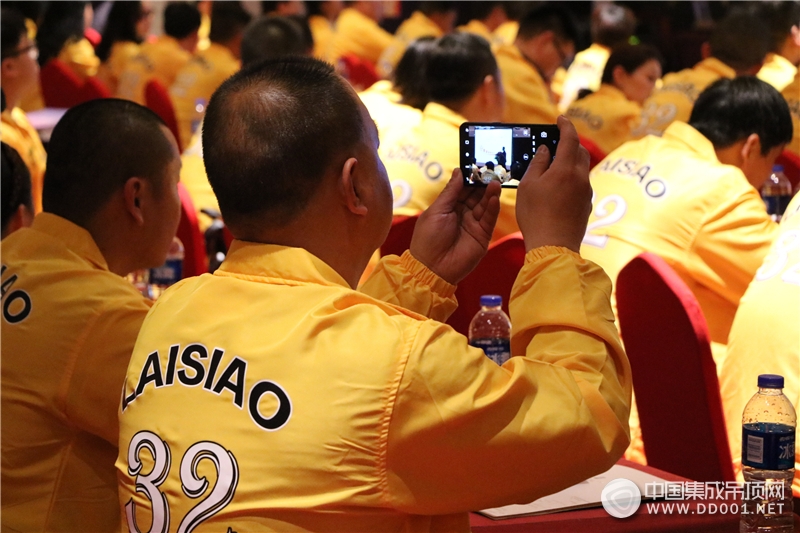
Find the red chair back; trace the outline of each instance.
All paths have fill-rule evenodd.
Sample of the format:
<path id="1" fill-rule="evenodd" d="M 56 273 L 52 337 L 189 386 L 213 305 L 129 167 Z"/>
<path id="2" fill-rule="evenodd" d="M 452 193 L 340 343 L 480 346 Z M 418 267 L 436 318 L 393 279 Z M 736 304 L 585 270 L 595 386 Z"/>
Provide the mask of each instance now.
<path id="1" fill-rule="evenodd" d="M 343 66 L 343 75 L 350 83 L 356 91 L 362 91 L 368 88 L 380 79 L 374 65 L 369 62 L 351 54 L 348 54 L 341 57 L 341 62 Z"/>
<path id="2" fill-rule="evenodd" d="M 171 100 L 167 89 L 161 82 L 156 79 L 151 79 L 145 86 L 145 100 L 146 106 L 156 113 L 162 119 L 173 134 L 178 144 L 179 150 L 182 154 L 181 138 L 179 132 L 174 106 Z"/>
<path id="3" fill-rule="evenodd" d="M 43 97 L 46 107 L 59 108 L 69 108 L 82 102 L 82 93 L 83 83 L 79 77 L 62 61 L 58 59 L 52 59 L 40 69 L 40 79 Z"/>
<path id="4" fill-rule="evenodd" d="M 81 103 L 95 99 L 110 98 L 112 95 L 109 89 L 105 85 L 105 84 L 95 77 L 89 77 L 83 85 L 81 92 Z"/>
<path id="5" fill-rule="evenodd" d="M 776 165 L 782 165 L 784 168 L 784 173 L 792 184 L 794 192 L 797 192 L 800 188 L 800 156 L 797 155 L 785 149 L 775 162 Z"/>
<path id="6" fill-rule="evenodd" d="M 491 244 L 486 255 L 474 270 L 459 284 L 455 294 L 459 304 L 456 310 L 447 321 L 455 330 L 467 336 L 470 322 L 480 308 L 480 296 L 487 294 L 496 294 L 501 296 L 503 300 L 503 310 L 508 313 L 508 305 L 512 288 L 520 269 L 524 265 L 525 248 L 521 233 L 518 232 L 507 236 Z"/>
<path id="7" fill-rule="evenodd" d="M 188 191 L 183 184 L 179 182 L 178 189 L 181 201 L 181 218 L 176 235 L 183 243 L 185 252 L 183 266 L 183 278 L 194 276 L 208 272 L 204 237 L 199 228 L 196 211 Z"/>
<path id="8" fill-rule="evenodd" d="M 580 144 L 586 148 L 589 153 L 590 157 L 590 169 L 594 168 L 598 164 L 605 158 L 607 154 L 602 150 L 592 141 L 585 137 L 579 137 Z"/>
<path id="9" fill-rule="evenodd" d="M 663 259 L 651 253 L 643 253 L 632 260 L 618 275 L 616 291 L 620 329 L 630 361 L 642 434 L 648 465 L 697 481 L 734 481 L 734 477 L 715 364 L 712 357 L 707 325 L 697 300 L 683 281 Z"/>
<path id="10" fill-rule="evenodd" d="M 386 239 L 380 248 L 380 256 L 391 255 L 402 255 L 404 251 L 409 249 L 414 229 L 418 216 L 395 216 L 389 233 Z"/>

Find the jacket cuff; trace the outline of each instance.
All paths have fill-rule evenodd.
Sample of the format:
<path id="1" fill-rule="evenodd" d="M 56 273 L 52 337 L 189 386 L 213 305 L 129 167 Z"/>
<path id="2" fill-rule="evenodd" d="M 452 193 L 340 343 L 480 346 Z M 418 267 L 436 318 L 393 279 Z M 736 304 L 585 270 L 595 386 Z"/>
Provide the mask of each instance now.
<path id="1" fill-rule="evenodd" d="M 409 250 L 406 250 L 400 258 L 400 263 L 407 271 L 411 273 L 413 279 L 414 279 L 422 285 L 429 287 L 435 293 L 444 298 L 449 298 L 453 296 L 457 286 L 449 283 L 443 279 L 423 264 L 413 257 Z"/>
<path id="2" fill-rule="evenodd" d="M 552 255 L 561 255 L 563 254 L 570 255 L 574 258 L 582 262 L 586 262 L 579 254 L 565 247 L 557 246 L 541 246 L 528 251 L 525 256 L 525 264 L 532 263 Z"/>

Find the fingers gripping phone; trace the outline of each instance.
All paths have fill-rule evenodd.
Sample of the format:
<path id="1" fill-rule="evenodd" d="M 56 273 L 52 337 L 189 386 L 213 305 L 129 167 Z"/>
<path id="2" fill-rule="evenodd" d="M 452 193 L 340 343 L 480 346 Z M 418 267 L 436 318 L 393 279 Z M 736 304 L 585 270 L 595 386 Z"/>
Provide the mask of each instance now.
<path id="1" fill-rule="evenodd" d="M 493 181 L 499 181 L 504 188 L 517 188 L 539 146 L 546 145 L 554 159 L 560 134 L 557 125 L 482 123 L 465 122 L 460 127 L 460 165 L 466 186 L 484 186 Z"/>

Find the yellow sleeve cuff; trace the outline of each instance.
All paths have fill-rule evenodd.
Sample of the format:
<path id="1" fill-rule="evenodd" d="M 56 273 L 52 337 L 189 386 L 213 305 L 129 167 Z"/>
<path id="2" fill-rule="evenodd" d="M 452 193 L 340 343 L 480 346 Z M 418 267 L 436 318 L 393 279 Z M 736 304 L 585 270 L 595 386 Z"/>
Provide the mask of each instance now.
<path id="1" fill-rule="evenodd" d="M 407 249 L 400 258 L 400 262 L 401 266 L 410 272 L 413 279 L 420 284 L 428 287 L 434 292 L 444 298 L 449 298 L 453 296 L 457 286 L 449 283 L 443 279 L 419 261 Z"/>

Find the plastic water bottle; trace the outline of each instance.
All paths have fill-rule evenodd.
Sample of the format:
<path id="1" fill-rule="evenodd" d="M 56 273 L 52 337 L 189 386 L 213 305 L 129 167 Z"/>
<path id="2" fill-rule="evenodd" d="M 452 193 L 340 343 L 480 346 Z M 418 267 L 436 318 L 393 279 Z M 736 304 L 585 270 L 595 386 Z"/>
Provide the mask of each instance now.
<path id="1" fill-rule="evenodd" d="M 761 195 L 766 207 L 767 211 L 776 222 L 780 220 L 792 198 L 792 185 L 784 173 L 784 169 L 782 165 L 774 165 L 773 172 L 761 188 Z"/>
<path id="2" fill-rule="evenodd" d="M 196 133 L 199 128 L 204 116 L 205 111 L 207 103 L 206 99 L 202 98 L 196 98 L 195 103 L 191 125 L 191 130 L 192 134 Z"/>
<path id="3" fill-rule="evenodd" d="M 185 252 L 183 244 L 178 237 L 174 237 L 168 252 L 165 263 L 161 266 L 150 270 L 149 279 L 152 299 L 155 300 L 170 286 L 182 279 L 182 269 Z"/>
<path id="4" fill-rule="evenodd" d="M 469 342 L 471 346 L 482 348 L 487 357 L 500 365 L 504 364 L 510 357 L 510 345 L 511 323 L 509 317 L 502 309 L 502 297 L 497 295 L 483 295 L 480 299 L 481 309 L 472 320 L 469 327 Z"/>
<path id="5" fill-rule="evenodd" d="M 792 486 L 794 470 L 796 415 L 793 405 L 783 393 L 784 378 L 778 375 L 764 374 L 758 377 L 758 392 L 748 401 L 743 414 L 742 445 L 742 461 L 745 486 L 743 491 L 740 533 L 759 532 L 793 532 L 793 509 Z"/>

